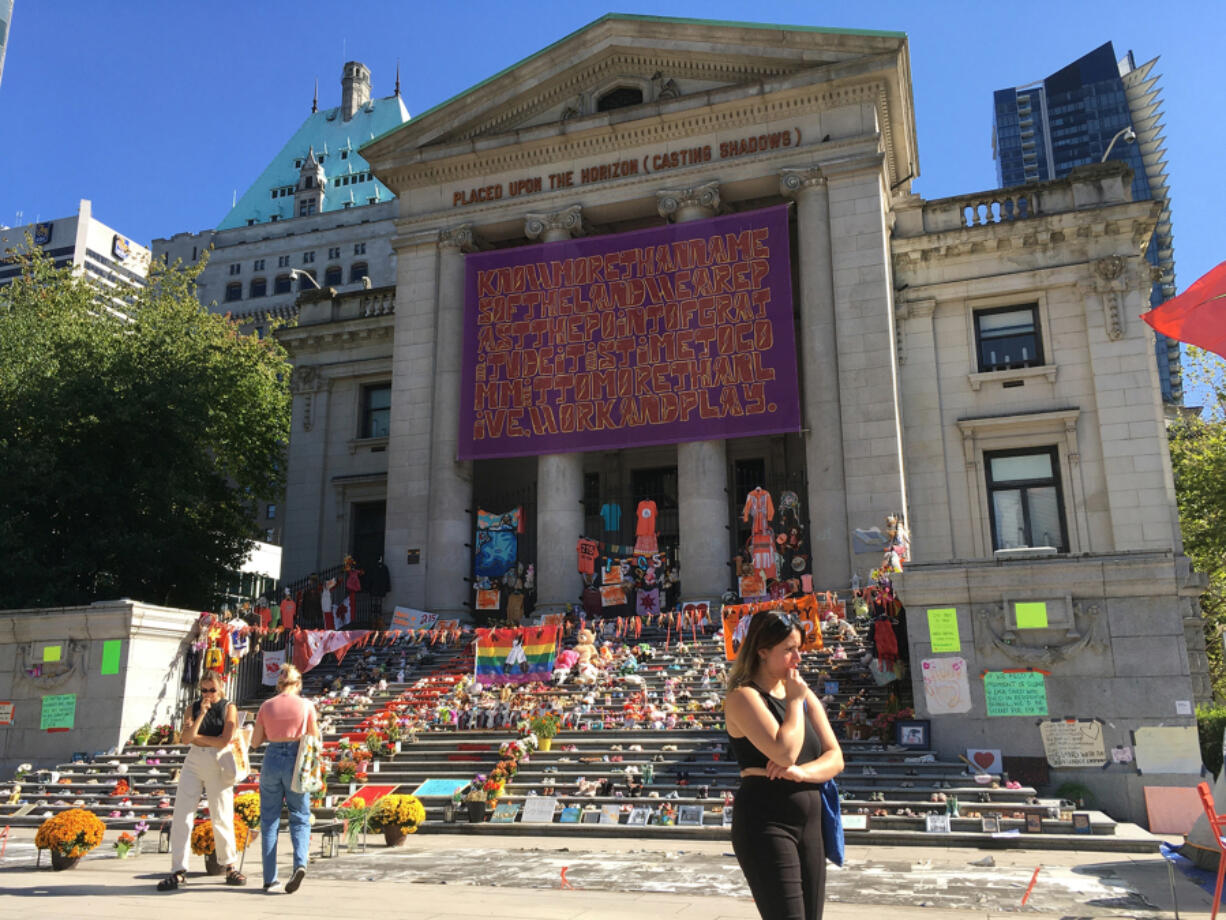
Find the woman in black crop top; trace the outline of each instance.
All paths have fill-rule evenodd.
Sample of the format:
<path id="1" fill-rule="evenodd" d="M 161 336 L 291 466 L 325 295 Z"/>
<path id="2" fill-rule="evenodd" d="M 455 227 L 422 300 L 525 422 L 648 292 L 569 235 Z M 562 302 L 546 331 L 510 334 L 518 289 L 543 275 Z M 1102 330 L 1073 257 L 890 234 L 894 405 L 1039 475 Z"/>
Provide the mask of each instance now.
<path id="1" fill-rule="evenodd" d="M 742 780 L 733 803 L 732 845 L 763 920 L 820 920 L 824 902 L 825 858 L 821 830 L 822 807 L 820 784 L 843 771 L 842 753 L 822 705 L 798 673 L 802 636 L 800 620 L 790 612 L 766 611 L 754 615 L 729 675 L 725 711 L 726 725 Z"/>
<path id="2" fill-rule="evenodd" d="M 201 792 L 207 793 L 217 859 L 226 869 L 226 884 L 242 886 L 247 879 L 235 866 L 238 854 L 233 827 L 233 786 L 227 785 L 218 761 L 220 753 L 229 746 L 238 729 L 238 708 L 224 697 L 222 679 L 212 671 L 205 671 L 200 681 L 201 697 L 190 706 L 185 717 L 180 741 L 190 747 L 181 769 L 171 825 L 172 873 L 157 884 L 158 891 L 174 890 L 185 884 L 191 831 Z"/>

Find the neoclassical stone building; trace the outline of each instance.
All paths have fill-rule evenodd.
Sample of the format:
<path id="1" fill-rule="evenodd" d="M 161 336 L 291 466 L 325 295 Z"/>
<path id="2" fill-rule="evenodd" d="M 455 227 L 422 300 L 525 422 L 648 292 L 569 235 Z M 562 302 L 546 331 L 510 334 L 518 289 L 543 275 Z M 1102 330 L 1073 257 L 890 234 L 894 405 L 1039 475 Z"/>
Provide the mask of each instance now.
<path id="1" fill-rule="evenodd" d="M 1208 694 L 1194 580 L 1182 556 L 1150 330 L 1140 321 L 1153 281 L 1142 255 L 1159 216 L 1154 203 L 1130 201 L 1126 166 L 1085 167 L 1066 180 L 930 202 L 909 191 L 919 169 L 908 47 L 904 34 L 721 23 L 609 15 L 361 148 L 374 173 L 398 198 L 395 289 L 310 295 L 297 328 L 280 333 L 297 363 L 285 545 L 287 578 L 330 564 L 355 544 L 360 515 L 386 513 L 382 543 L 397 603 L 449 614 L 469 610 L 475 510 L 526 510 L 520 555 L 538 566 L 538 604 L 553 607 L 576 597 L 575 539 L 599 533 L 602 506 L 657 500 L 660 536 L 678 544 L 685 598 L 718 598 L 732 583 L 729 560 L 744 539 L 740 508 L 753 484 L 797 491 L 810 532 L 815 587 L 842 589 L 880 563 L 880 550 L 860 551 L 851 534 L 903 513 L 910 524 L 912 561 L 897 582 L 910 612 L 916 698 L 942 748 L 1006 747 L 1018 755 L 1043 755 L 1035 720 L 1003 717 L 980 672 L 1043 672 L 1050 714 L 1108 719 L 1107 746 L 1127 745 L 1139 725 L 1192 731 L 1191 702 Z M 609 331 L 566 319 L 590 306 L 510 299 L 491 265 L 528 267 L 529 278 L 601 266 L 606 288 L 659 240 L 702 240 L 710 256 L 727 227 L 749 225 L 771 212 L 786 215 L 763 271 L 781 271 L 769 348 L 792 348 L 796 359 L 763 370 L 786 396 L 749 431 L 709 438 L 684 424 L 632 428 L 620 444 L 601 436 L 564 450 L 531 410 L 532 388 L 509 390 L 510 415 L 489 414 L 492 344 L 482 324 L 506 305 L 506 321 L 543 316 L 559 363 L 571 354 L 556 336 L 574 335 L 576 378 Z M 929 712 L 917 663 L 935 655 L 924 620 L 926 609 L 956 609 L 961 659 L 973 676 L 960 714 Z M 1136 771 L 1112 773 L 1103 793 L 1124 813 L 1141 807 Z M 576 380 L 534 396 L 582 421 Z M 483 453 L 477 441 L 520 419 L 518 448 Z M 522 367 L 534 340 L 521 337 L 499 367 Z M 1017 603 L 1044 605 L 1043 621 L 1019 620 Z M 1148 784 L 1180 781 L 1178 775 L 1153 774 Z"/>

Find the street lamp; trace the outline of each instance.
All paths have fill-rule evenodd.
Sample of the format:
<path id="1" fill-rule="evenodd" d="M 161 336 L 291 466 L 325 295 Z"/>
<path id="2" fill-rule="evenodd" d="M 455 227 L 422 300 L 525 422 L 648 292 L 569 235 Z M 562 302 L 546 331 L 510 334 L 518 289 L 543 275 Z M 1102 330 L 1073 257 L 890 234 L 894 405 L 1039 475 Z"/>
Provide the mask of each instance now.
<path id="1" fill-rule="evenodd" d="M 1122 137 L 1126 143 L 1134 143 L 1137 138 L 1136 134 L 1131 126 L 1127 126 L 1115 134 L 1108 146 L 1100 161 L 1104 163 L 1106 162 L 1115 144 Z"/>
<path id="2" fill-rule="evenodd" d="M 304 279 L 310 283 L 315 290 L 320 290 L 321 286 L 315 278 L 309 273 L 299 269 L 295 268 L 290 270 L 290 277 Z"/>

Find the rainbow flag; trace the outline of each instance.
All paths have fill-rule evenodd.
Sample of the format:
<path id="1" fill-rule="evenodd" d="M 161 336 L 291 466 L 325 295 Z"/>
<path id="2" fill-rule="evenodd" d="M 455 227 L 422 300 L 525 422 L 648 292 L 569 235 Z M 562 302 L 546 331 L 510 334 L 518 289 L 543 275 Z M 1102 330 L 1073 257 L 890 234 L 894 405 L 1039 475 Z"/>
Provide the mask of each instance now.
<path id="1" fill-rule="evenodd" d="M 480 629 L 476 631 L 476 679 L 485 686 L 550 680 L 557 651 L 558 626 L 540 626 L 496 629 Z"/>

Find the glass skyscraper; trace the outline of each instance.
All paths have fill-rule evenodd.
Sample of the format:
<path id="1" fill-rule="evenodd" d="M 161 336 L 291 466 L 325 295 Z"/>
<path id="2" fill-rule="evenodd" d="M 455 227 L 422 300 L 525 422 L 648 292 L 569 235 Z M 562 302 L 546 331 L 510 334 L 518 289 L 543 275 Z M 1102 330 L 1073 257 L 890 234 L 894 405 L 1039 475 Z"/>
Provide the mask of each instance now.
<path id="1" fill-rule="evenodd" d="M 1039 82 L 994 92 L 993 151 L 1000 187 L 1064 178 L 1076 166 L 1099 162 L 1110 147 L 1110 159 L 1126 162 L 1133 170 L 1132 194 L 1135 200 L 1154 199 L 1162 201 L 1164 210 L 1145 257 L 1160 272 L 1151 292 L 1151 306 L 1160 304 L 1174 294 L 1174 264 L 1169 201 L 1167 195 L 1159 93 L 1156 76 L 1149 75 L 1157 59 L 1137 67 L 1131 52 L 1117 62 L 1112 43 L 1108 42 Z M 1178 342 L 1157 336 L 1156 356 L 1164 401 L 1178 403 L 1183 399 Z M 1110 146 L 1117 133 L 1131 126 L 1136 133 L 1136 143 L 1127 143 L 1122 137 Z"/>

